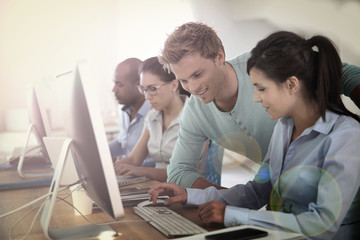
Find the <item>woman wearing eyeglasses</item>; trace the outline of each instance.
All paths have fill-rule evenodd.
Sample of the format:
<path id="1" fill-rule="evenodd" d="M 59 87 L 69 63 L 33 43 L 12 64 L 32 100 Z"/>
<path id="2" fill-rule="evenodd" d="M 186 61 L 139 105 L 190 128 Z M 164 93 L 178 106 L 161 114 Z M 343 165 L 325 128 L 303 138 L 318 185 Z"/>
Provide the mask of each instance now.
<path id="1" fill-rule="evenodd" d="M 150 102 L 152 108 L 145 117 L 143 132 L 130 156 L 116 161 L 114 165 L 116 174 L 121 175 L 145 176 L 151 179 L 165 182 L 167 178 L 166 168 L 169 163 L 176 140 L 177 140 L 179 127 L 179 119 L 180 115 L 189 93 L 184 91 L 173 73 L 169 73 L 164 70 L 157 57 L 153 57 L 144 61 L 139 69 L 140 77 L 140 84 L 138 87 L 140 93 L 144 94 L 146 100 Z M 140 167 L 148 153 L 156 162 L 156 168 Z"/>

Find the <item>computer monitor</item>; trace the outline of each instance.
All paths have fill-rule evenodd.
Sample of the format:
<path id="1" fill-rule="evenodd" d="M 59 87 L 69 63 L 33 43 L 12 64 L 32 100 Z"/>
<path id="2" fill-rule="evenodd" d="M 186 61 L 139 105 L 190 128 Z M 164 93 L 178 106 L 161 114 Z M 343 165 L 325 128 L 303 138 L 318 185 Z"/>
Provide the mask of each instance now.
<path id="1" fill-rule="evenodd" d="M 74 71 L 58 77 L 58 82 L 60 86 L 63 105 L 65 130 L 68 138 L 64 143 L 55 172 L 52 184 L 50 188 L 51 195 L 46 201 L 41 219 L 41 224 L 44 232 L 47 237 L 52 239 L 63 238 L 68 234 L 74 238 L 74 235 L 84 238 L 97 236 L 98 232 L 113 230 L 108 226 L 90 225 L 70 228 L 49 230 L 49 224 L 52 211 L 55 203 L 64 164 L 67 158 L 67 154 L 71 153 L 81 184 L 86 191 L 88 195 L 101 209 L 114 219 L 124 216 L 124 211 L 121 199 L 115 172 L 107 141 L 105 130 L 98 105 L 96 94 L 92 85 L 94 83 L 89 72 L 86 62 L 79 62 Z"/>
<path id="2" fill-rule="evenodd" d="M 54 174 L 49 172 L 43 173 L 23 173 L 23 165 L 26 157 L 30 158 L 26 161 L 33 161 L 39 162 L 39 161 L 45 165 L 50 163 L 50 159 L 44 143 L 43 138 L 51 136 L 51 129 L 49 120 L 44 103 L 43 99 L 42 99 L 37 86 L 34 85 L 27 90 L 26 94 L 27 104 L 30 120 L 30 124 L 28 128 L 26 142 L 22 149 L 21 154 L 19 158 L 17 169 L 19 176 L 23 178 L 44 177 L 52 176 Z M 38 144 L 35 148 L 39 148 L 38 154 L 31 156 L 27 154 L 29 150 L 29 141 L 33 132 L 36 137 Z"/>

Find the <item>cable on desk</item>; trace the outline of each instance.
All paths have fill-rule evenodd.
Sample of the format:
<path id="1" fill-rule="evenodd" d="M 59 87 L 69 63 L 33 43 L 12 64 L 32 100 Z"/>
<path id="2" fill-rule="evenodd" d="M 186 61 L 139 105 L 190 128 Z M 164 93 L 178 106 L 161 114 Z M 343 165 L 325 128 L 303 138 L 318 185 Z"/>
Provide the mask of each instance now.
<path id="1" fill-rule="evenodd" d="M 135 220 L 126 220 L 116 221 L 104 223 L 95 223 L 91 221 L 91 220 L 81 213 L 81 211 L 77 209 L 74 205 L 67 201 L 66 198 L 71 195 L 71 193 L 75 190 L 74 188 L 66 197 L 62 198 L 58 197 L 58 199 L 63 201 L 69 205 L 77 211 L 85 220 L 91 224 L 96 225 L 108 225 L 120 223 L 131 222 L 147 222 L 143 219 Z"/>
<path id="2" fill-rule="evenodd" d="M 15 240 L 23 240 L 27 238 L 33 228 L 34 225 L 36 220 L 45 204 L 46 199 L 42 203 L 37 205 L 32 208 L 27 212 L 20 218 L 17 221 L 12 227 L 10 230 L 9 235 L 9 239 L 12 240 L 13 240 L 12 236 L 11 236 L 13 231 L 18 224 L 31 212 L 35 209 L 39 207 L 39 208 L 33 219 L 33 220 L 28 230 L 23 237 L 24 238 L 18 239 Z M 10 214 L 11 214 L 22 209 L 27 206 L 36 202 L 39 201 L 45 197 L 52 195 L 52 191 L 51 193 L 46 194 L 39 198 L 21 207 L 10 212 Z M 75 183 L 67 185 L 66 187 L 60 188 L 58 192 L 60 192 L 74 185 L 79 183 L 79 181 L 75 182 Z M 65 198 L 69 197 L 71 195 L 71 191 L 69 194 L 65 195 Z"/>
<path id="3" fill-rule="evenodd" d="M 9 235 L 9 239 L 12 240 L 16 240 L 11 238 L 13 237 L 11 237 L 13 231 L 18 224 L 31 212 L 38 207 L 40 207 L 39 208 L 33 219 L 33 220 L 27 232 L 24 236 L 24 237 L 20 239 L 15 239 L 18 240 L 23 240 L 27 238 L 27 237 L 30 233 L 33 228 L 35 222 L 37 218 L 45 204 L 45 201 L 42 202 L 44 203 L 39 204 L 31 209 L 25 214 L 20 218 L 17 221 L 12 227 L 10 230 Z M 68 194 L 64 197 L 66 198 L 72 194 L 70 193 L 71 194 Z M 56 200 L 59 201 L 61 200 Z"/>
<path id="4" fill-rule="evenodd" d="M 35 209 L 39 207 L 39 208 L 33 219 L 33 220 L 28 230 L 23 237 L 24 238 L 19 239 L 15 239 L 18 240 L 23 240 L 27 238 L 33 228 L 35 222 L 43 207 L 44 207 L 45 201 L 42 202 L 44 203 L 39 204 L 31 209 L 25 214 L 20 218 L 15 223 L 11 228 L 9 234 L 9 238 L 10 240 L 14 240 L 11 235 L 12 235 L 12 233 L 15 228 L 27 215 Z"/>
<path id="5" fill-rule="evenodd" d="M 10 215 L 18 211 L 22 210 L 22 209 L 31 205 L 47 197 L 52 195 L 52 192 L 50 192 L 46 194 L 26 204 L 20 207 L 9 212 L 5 213 L 1 215 L 0 214 L 0 218 Z M 76 184 L 78 184 L 79 181 L 76 182 L 72 184 L 70 184 L 65 187 L 60 188 L 58 192 L 60 192 Z"/>
<path id="6" fill-rule="evenodd" d="M 1 215 L 0 214 L 0 218 L 5 217 L 14 213 L 23 209 L 24 208 L 29 206 L 49 196 L 53 194 L 52 193 L 48 193 L 44 195 L 24 205 L 23 205 L 20 207 L 9 212 L 5 213 Z M 59 189 L 62 191 L 66 188 L 61 188 L 63 189 Z"/>
<path id="7" fill-rule="evenodd" d="M 35 215 L 31 224 L 29 228 L 25 234 L 22 239 L 15 239 L 18 240 L 23 240 L 27 238 L 33 228 L 34 225 L 36 220 L 39 215 L 45 204 L 46 200 L 45 199 L 42 203 L 37 205 L 33 207 L 28 211 L 20 218 L 19 218 L 11 228 L 9 234 L 9 239 L 12 240 L 16 240 L 12 238 L 12 233 L 16 227 L 27 215 L 31 213 L 34 209 L 39 208 Z M 72 193 L 75 189 L 66 194 L 64 197 L 57 197 L 56 203 L 57 202 L 61 200 L 63 201 L 72 207 L 77 211 L 78 211 L 83 218 L 88 222 L 91 224 L 98 225 L 107 225 L 128 222 L 142 222 L 146 221 L 142 219 L 138 220 L 128 220 L 116 221 L 104 223 L 98 224 L 100 223 L 95 223 L 93 222 L 84 215 L 72 204 L 66 200 Z M 50 192 L 36 199 L 31 202 L 24 205 L 7 213 L 0 215 L 0 218 L 3 217 L 10 215 L 27 207 L 53 194 L 54 193 Z M 79 183 L 81 181 L 80 180 L 75 183 L 68 185 L 65 187 L 60 188 L 58 192 L 65 190 L 70 187 Z"/>

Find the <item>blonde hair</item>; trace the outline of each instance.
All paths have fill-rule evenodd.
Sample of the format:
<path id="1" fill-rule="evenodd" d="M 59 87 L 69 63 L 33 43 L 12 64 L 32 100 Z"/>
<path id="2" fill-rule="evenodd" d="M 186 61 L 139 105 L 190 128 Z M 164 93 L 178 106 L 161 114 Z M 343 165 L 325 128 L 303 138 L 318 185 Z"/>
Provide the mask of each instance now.
<path id="1" fill-rule="evenodd" d="M 224 48 L 222 42 L 215 31 L 210 27 L 202 23 L 196 22 L 188 22 L 176 28 L 173 33 L 169 36 L 165 42 L 161 53 L 158 57 L 160 62 L 164 68 L 170 71 L 170 64 L 175 64 L 181 60 L 185 55 L 195 53 L 199 53 L 202 57 L 210 59 L 214 59 L 218 54 L 220 50 L 225 54 Z"/>

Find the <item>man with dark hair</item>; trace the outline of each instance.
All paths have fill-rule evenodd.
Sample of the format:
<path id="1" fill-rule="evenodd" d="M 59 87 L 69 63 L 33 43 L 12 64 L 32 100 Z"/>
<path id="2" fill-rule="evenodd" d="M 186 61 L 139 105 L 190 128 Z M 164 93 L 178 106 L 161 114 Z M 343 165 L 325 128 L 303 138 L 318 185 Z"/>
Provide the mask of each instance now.
<path id="1" fill-rule="evenodd" d="M 120 131 L 118 137 L 109 143 L 111 155 L 113 159 L 120 158 L 130 155 L 142 133 L 144 123 L 144 119 L 147 113 L 151 109 L 151 105 L 145 100 L 144 96 L 138 90 L 137 85 L 139 84 L 140 78 L 138 71 L 139 67 L 142 63 L 142 61 L 136 58 L 128 58 L 117 65 L 114 74 L 114 83 L 113 92 L 119 104 L 123 105 L 119 120 Z M 154 167 L 155 163 L 151 157 L 147 156 L 142 165 L 150 167 Z"/>

